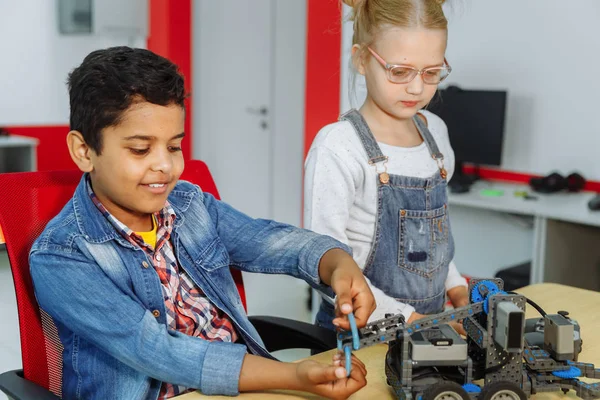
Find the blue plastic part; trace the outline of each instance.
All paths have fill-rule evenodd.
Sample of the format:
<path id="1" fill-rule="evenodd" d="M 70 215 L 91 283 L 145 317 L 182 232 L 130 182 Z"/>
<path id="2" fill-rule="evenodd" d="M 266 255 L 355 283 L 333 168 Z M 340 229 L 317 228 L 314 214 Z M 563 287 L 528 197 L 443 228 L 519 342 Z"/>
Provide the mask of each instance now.
<path id="1" fill-rule="evenodd" d="M 350 346 L 349 347 L 348 345 L 344 347 L 345 361 L 345 367 L 347 372 L 347 376 L 350 376 L 352 365 L 351 358 L 352 352 Z"/>
<path id="2" fill-rule="evenodd" d="M 553 371 L 552 374 L 558 377 L 565 379 L 569 379 L 579 377 L 581 376 L 581 370 L 575 366 L 571 366 L 569 370 L 565 370 Z"/>
<path id="3" fill-rule="evenodd" d="M 489 300 L 490 296 L 489 295 L 484 299 L 483 304 L 483 310 L 485 314 L 488 314 L 489 310 Z"/>
<path id="4" fill-rule="evenodd" d="M 479 393 L 481 392 L 481 388 L 477 385 L 472 383 L 466 383 L 468 384 L 464 384 L 463 387 L 467 393 Z"/>
<path id="5" fill-rule="evenodd" d="M 360 339 L 354 315 L 351 312 L 348 317 L 350 327 L 350 331 L 344 331 L 338 332 L 336 336 L 337 340 L 337 349 L 344 352 L 345 356 L 345 365 L 347 372 L 347 376 L 351 375 L 350 374 L 352 365 L 351 361 L 352 349 L 357 350 L 360 348 Z M 348 345 L 344 345 L 343 340 L 352 337 L 352 346 Z M 382 341 L 384 338 L 382 335 Z"/>
<path id="6" fill-rule="evenodd" d="M 476 286 L 474 286 L 471 292 L 471 298 L 474 303 L 483 301 L 484 299 L 480 292 L 479 293 L 479 288 L 482 284 L 483 285 L 487 288 L 489 293 L 487 294 L 489 295 L 493 294 L 499 291 L 499 289 L 497 285 L 493 281 L 489 281 L 486 280 L 478 282 Z"/>
<path id="7" fill-rule="evenodd" d="M 348 319 L 349 321 L 352 334 L 353 344 L 353 349 L 357 351 L 360 347 L 360 339 L 356 323 L 354 314 L 350 313 L 349 315 L 348 313 Z"/>

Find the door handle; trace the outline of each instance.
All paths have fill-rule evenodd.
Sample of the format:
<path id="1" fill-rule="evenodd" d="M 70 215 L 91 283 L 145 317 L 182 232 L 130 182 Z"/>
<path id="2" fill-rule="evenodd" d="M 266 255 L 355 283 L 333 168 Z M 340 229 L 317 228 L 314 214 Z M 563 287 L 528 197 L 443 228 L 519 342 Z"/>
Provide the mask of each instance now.
<path id="1" fill-rule="evenodd" d="M 248 107 L 247 106 L 246 111 L 251 114 L 260 115 L 264 116 L 268 114 L 268 110 L 266 106 L 263 106 L 259 108 Z"/>

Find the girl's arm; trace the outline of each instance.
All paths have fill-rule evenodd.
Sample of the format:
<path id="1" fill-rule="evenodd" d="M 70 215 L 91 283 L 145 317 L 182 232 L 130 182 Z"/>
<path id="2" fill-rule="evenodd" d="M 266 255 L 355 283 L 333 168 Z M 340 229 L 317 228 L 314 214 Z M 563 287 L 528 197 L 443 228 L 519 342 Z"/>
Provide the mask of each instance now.
<path id="1" fill-rule="evenodd" d="M 445 282 L 445 286 L 448 296 L 454 307 L 461 307 L 465 305 L 469 304 L 468 285 L 466 280 L 459 272 L 453 260 L 449 266 L 449 270 L 448 275 Z"/>
<path id="2" fill-rule="evenodd" d="M 376 302 L 377 307 L 369 319 L 370 322 L 385 318 L 385 314 L 402 314 L 408 322 L 415 310 L 413 306 L 398 301 L 394 298 L 387 295 L 380 289 L 376 287 L 367 279 L 367 281 L 370 287 Z"/>
<path id="3" fill-rule="evenodd" d="M 311 149 L 307 157 L 305 164 L 304 191 L 304 227 L 313 231 L 330 236 L 346 244 L 349 242 L 346 231 L 350 211 L 356 193 L 355 186 L 358 171 L 354 170 L 333 152 L 327 148 L 317 147 Z"/>

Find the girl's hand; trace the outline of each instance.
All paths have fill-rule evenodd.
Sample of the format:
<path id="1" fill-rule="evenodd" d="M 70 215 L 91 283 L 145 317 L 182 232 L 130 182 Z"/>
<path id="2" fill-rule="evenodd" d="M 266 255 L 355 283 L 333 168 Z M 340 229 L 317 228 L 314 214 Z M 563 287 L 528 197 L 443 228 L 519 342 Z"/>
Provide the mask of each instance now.
<path id="1" fill-rule="evenodd" d="M 469 294 L 467 288 L 464 286 L 458 286 L 448 290 L 447 294 L 451 302 L 455 308 L 462 307 L 469 304 Z"/>

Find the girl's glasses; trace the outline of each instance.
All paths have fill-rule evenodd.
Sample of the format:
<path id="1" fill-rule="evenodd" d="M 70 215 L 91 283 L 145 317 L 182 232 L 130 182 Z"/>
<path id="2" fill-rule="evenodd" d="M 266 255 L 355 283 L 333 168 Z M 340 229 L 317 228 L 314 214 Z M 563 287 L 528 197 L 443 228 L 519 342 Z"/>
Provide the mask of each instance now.
<path id="1" fill-rule="evenodd" d="M 419 70 L 413 67 L 404 65 L 396 65 L 388 63 L 372 49 L 369 46 L 368 49 L 378 62 L 383 66 L 386 71 L 388 80 L 393 83 L 400 84 L 410 83 L 417 75 L 421 75 L 425 84 L 436 85 L 443 81 L 451 73 L 452 69 L 444 57 L 444 65 L 437 67 L 429 67 Z"/>

